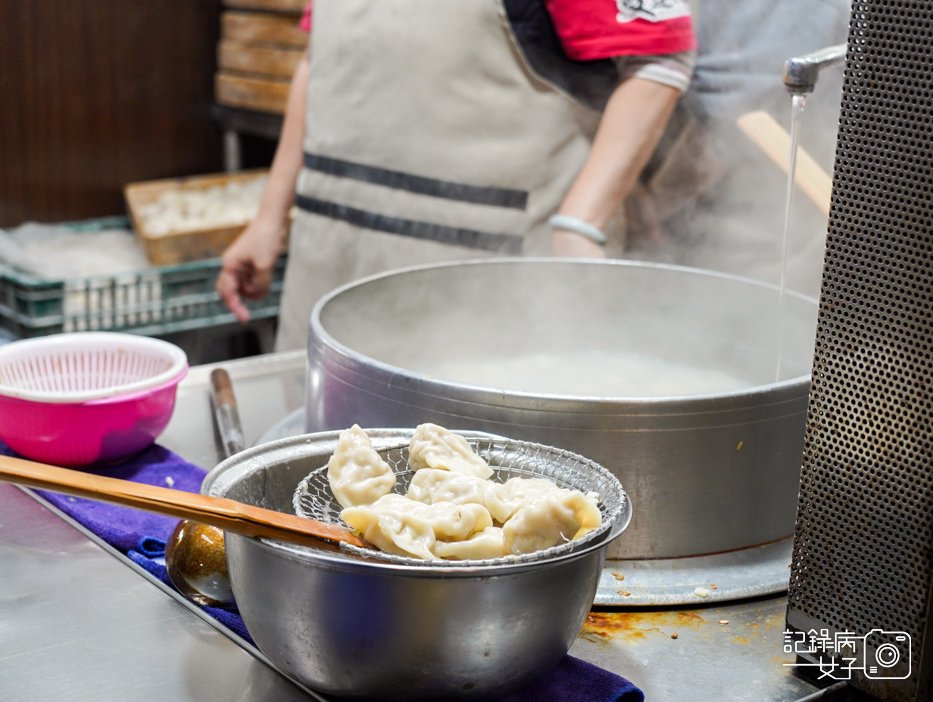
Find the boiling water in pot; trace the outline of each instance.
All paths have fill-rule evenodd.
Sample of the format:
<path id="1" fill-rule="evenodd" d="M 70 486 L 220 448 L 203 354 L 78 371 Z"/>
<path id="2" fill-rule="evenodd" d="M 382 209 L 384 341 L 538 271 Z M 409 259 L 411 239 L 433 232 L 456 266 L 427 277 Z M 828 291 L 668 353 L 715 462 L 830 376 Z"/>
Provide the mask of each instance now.
<path id="1" fill-rule="evenodd" d="M 503 358 L 476 360 L 438 358 L 428 362 L 421 369 L 425 376 L 468 385 L 539 394 L 599 397 L 655 398 L 735 392 L 751 385 L 749 379 L 718 370 L 677 363 L 642 354 L 596 350 L 568 351 L 556 353 L 538 352 Z"/>

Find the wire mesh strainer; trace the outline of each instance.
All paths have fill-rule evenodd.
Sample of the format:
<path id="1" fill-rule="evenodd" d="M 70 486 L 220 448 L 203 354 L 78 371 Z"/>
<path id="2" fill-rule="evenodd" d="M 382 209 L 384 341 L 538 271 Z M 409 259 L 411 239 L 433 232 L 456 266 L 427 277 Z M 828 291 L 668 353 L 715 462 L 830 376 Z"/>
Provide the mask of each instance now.
<path id="1" fill-rule="evenodd" d="M 545 445 L 517 440 L 492 438 L 468 440 L 474 451 L 485 459 L 494 472 L 490 480 L 502 483 L 513 477 L 550 479 L 560 487 L 596 493 L 602 520 L 599 527 L 580 538 L 546 549 L 527 554 L 486 559 L 454 560 L 435 559 L 428 561 L 340 543 L 340 549 L 356 555 L 408 565 L 459 566 L 498 565 L 540 560 L 565 554 L 601 539 L 615 526 L 619 531 L 626 526 L 631 516 L 631 504 L 619 480 L 604 467 L 578 454 Z M 340 518 L 341 507 L 331 491 L 327 477 L 327 465 L 310 473 L 298 486 L 293 496 L 293 507 L 297 515 L 337 525 L 346 526 Z M 396 476 L 395 493 L 406 494 L 415 471 L 408 466 L 409 446 L 402 445 L 377 450 L 378 454 L 389 464 Z"/>

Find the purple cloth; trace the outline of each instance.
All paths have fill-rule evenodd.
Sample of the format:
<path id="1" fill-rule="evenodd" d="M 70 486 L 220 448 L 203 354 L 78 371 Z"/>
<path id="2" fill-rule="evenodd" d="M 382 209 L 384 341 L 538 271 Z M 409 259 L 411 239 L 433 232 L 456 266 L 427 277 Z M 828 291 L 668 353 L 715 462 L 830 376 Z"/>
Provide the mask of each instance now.
<path id="1" fill-rule="evenodd" d="M 644 693 L 627 679 L 567 654 L 551 672 L 543 676 L 527 687 L 499 700 L 503 702 L 644 702 Z"/>
<path id="2" fill-rule="evenodd" d="M 137 549 L 144 536 L 164 541 L 169 537 L 179 519 L 103 502 L 45 491 L 38 491 L 44 498 L 123 553 Z M 158 445 L 154 445 L 141 453 L 118 464 L 89 468 L 86 472 L 166 488 L 170 487 L 189 492 L 198 492 L 206 471 L 185 461 L 170 451 Z"/>
<path id="3" fill-rule="evenodd" d="M 161 515 L 132 508 L 43 490 L 35 490 L 43 498 L 123 554 L 129 559 L 168 586 L 175 589 L 169 578 L 163 560 L 166 542 L 179 520 L 174 517 Z M 188 462 L 164 447 L 154 445 L 123 462 L 86 469 L 93 474 L 198 493 L 206 470 Z M 238 613 L 214 607 L 201 607 L 205 612 L 248 642 L 253 643 Z M 1 443 L 0 452 L 9 455 L 17 455 Z"/>
<path id="4" fill-rule="evenodd" d="M 166 543 L 179 519 L 126 507 L 40 490 L 36 490 L 42 497 L 122 553 L 139 566 L 173 589 L 162 560 Z M 524 689 L 503 698 L 500 702 L 643 702 L 644 694 L 626 679 L 567 654 L 551 672 Z M 88 472 L 136 482 L 198 493 L 206 471 L 158 445 L 154 445 L 141 453 L 121 463 L 90 468 Z M 253 645 L 239 613 L 218 608 L 201 607 L 206 613 Z M 0 454 L 17 455 L 0 442 Z"/>

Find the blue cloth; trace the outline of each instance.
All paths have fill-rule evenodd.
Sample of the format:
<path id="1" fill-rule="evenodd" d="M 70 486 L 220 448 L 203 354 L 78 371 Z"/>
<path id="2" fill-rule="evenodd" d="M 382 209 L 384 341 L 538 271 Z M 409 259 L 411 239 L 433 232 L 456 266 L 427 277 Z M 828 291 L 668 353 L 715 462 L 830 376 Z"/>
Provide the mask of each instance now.
<path id="1" fill-rule="evenodd" d="M 126 507 L 42 490 L 36 490 L 43 498 L 122 553 L 130 560 L 174 590 L 164 563 L 165 545 L 179 519 Z M 641 702 L 645 697 L 637 687 L 622 677 L 567 654 L 552 671 L 524 689 L 503 698 L 501 702 Z M 119 464 L 93 467 L 87 470 L 96 474 L 142 483 L 198 493 L 206 471 L 161 446 L 154 445 L 141 453 Z M 203 611 L 251 644 L 255 645 L 237 611 L 203 606 Z M 17 455 L 0 442 L 0 454 Z"/>

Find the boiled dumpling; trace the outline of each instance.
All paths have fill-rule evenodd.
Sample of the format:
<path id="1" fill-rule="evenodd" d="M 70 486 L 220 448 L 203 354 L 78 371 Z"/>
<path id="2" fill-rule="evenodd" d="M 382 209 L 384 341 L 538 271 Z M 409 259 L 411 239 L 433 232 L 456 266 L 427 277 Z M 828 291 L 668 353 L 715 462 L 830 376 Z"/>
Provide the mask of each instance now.
<path id="1" fill-rule="evenodd" d="M 465 540 L 459 541 L 436 541 L 434 549 L 434 553 L 441 558 L 462 560 L 475 559 L 485 559 L 502 557 L 509 554 L 505 549 L 503 529 L 499 527 L 491 526 Z"/>
<path id="2" fill-rule="evenodd" d="M 352 528 L 361 533 L 364 538 L 382 551 L 399 555 L 430 559 L 434 558 L 433 549 L 436 539 L 433 528 L 429 522 L 415 514 L 410 510 L 385 503 L 380 506 L 380 501 L 390 498 L 407 499 L 402 496 L 389 494 L 371 504 L 345 508 L 341 513 L 341 518 Z"/>
<path id="3" fill-rule="evenodd" d="M 492 525 L 493 521 L 491 516 L 484 506 L 477 504 L 457 504 L 442 501 L 429 505 L 417 503 L 418 507 L 412 508 L 413 512 L 430 523 L 438 540 L 461 540 L 466 539 Z M 407 498 L 403 498 L 410 502 L 414 502 Z"/>
<path id="4" fill-rule="evenodd" d="M 524 505 L 534 498 L 550 493 L 559 494 L 562 489 L 549 479 L 514 477 L 502 484 L 470 475 L 443 470 L 426 468 L 417 471 L 413 476 L 407 494 L 411 498 L 428 504 L 440 501 L 449 501 L 458 504 L 476 503 L 484 505 L 498 524 L 503 524 Z"/>
<path id="5" fill-rule="evenodd" d="M 544 478 L 533 478 L 515 477 L 506 481 L 497 492 L 496 496 L 498 500 L 496 512 L 499 516 L 499 521 L 504 524 L 523 507 L 534 499 L 548 495 L 559 495 L 566 491 L 551 480 Z"/>
<path id="6" fill-rule="evenodd" d="M 396 480 L 395 473 L 373 448 L 368 436 L 357 424 L 340 434 L 336 448 L 328 463 L 327 476 L 332 491 L 339 504 L 344 508 L 370 504 L 393 490 Z"/>
<path id="7" fill-rule="evenodd" d="M 459 504 L 479 504 L 484 506 L 498 524 L 504 523 L 517 507 L 508 497 L 505 485 L 467 474 L 429 468 L 424 468 L 413 475 L 407 495 L 413 499 L 428 504 L 444 501 Z"/>
<path id="8" fill-rule="evenodd" d="M 335 452 L 328 463 L 327 475 L 333 494 L 343 508 L 341 518 L 374 546 L 386 552 L 424 559 L 480 560 L 536 552 L 581 537 L 600 526 L 601 520 L 597 494 L 562 488 L 550 479 L 515 477 L 502 484 L 488 479 L 495 473 L 464 438 L 438 425 L 426 423 L 416 427 L 409 445 L 409 466 L 414 472 L 406 495 L 395 494 L 396 477 L 389 464 L 378 455 L 364 431 L 357 424 L 340 434 Z"/>
<path id="9" fill-rule="evenodd" d="M 549 479 L 545 478 L 536 478 L 514 477 L 508 480 L 504 483 L 505 489 L 505 493 L 510 499 L 519 500 L 527 500 L 532 498 L 565 490 Z"/>
<path id="10" fill-rule="evenodd" d="M 407 494 L 409 498 L 428 504 L 444 501 L 459 504 L 481 504 L 487 509 L 497 524 L 504 524 L 523 508 L 539 498 L 550 496 L 559 500 L 566 499 L 570 493 L 583 497 L 582 493 L 562 488 L 549 479 L 514 477 L 502 484 L 469 475 L 434 469 L 421 469 L 413 475 Z M 596 524 L 593 528 L 599 525 L 601 518 L 597 505 L 598 495 L 592 493 L 586 496 L 588 505 L 597 511 L 586 511 L 587 523 L 595 518 Z"/>
<path id="11" fill-rule="evenodd" d="M 369 505 L 348 508 L 341 511 L 341 517 L 348 525 L 362 533 L 364 538 L 383 550 L 425 558 L 433 558 L 435 542 L 466 540 L 492 525 L 492 518 L 483 505 L 475 504 L 458 505 L 450 502 L 425 504 L 397 494 L 388 494 Z"/>
<path id="12" fill-rule="evenodd" d="M 436 424 L 426 423 L 417 426 L 411 440 L 409 450 L 409 466 L 416 471 L 426 468 L 446 470 L 475 476 L 481 478 L 488 478 L 493 475 L 493 471 L 483 459 L 474 453 L 468 442 L 462 437 Z"/>
<path id="13" fill-rule="evenodd" d="M 530 498 L 503 526 L 504 546 L 509 553 L 516 554 L 529 553 L 555 546 L 580 537 L 597 528 L 601 522 L 601 515 L 593 493 L 585 495 L 579 491 L 556 488 L 552 491 Z"/>

